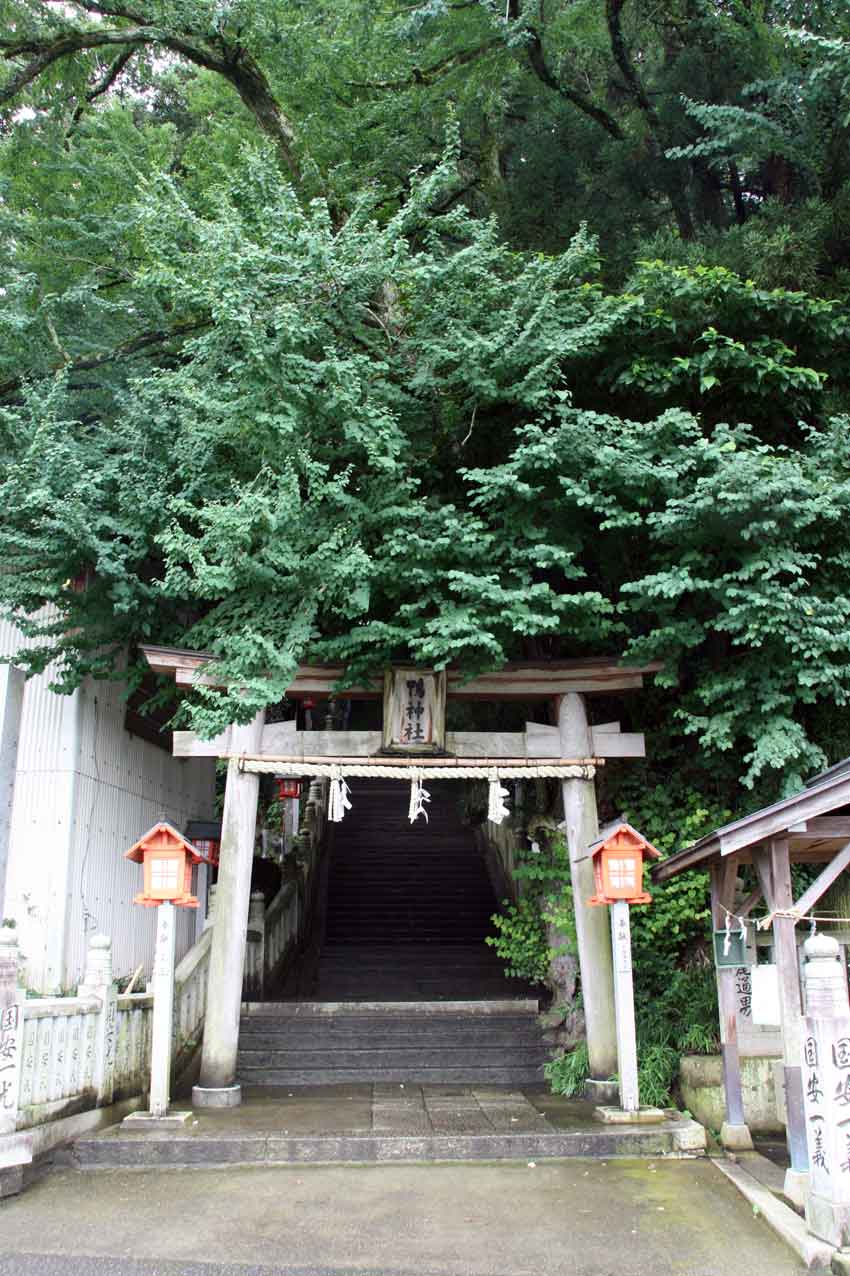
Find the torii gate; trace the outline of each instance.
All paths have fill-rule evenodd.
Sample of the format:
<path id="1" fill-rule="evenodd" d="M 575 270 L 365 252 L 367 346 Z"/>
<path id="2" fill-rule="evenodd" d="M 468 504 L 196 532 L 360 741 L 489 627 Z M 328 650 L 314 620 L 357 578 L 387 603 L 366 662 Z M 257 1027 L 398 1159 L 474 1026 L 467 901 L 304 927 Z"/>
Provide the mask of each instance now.
<path id="1" fill-rule="evenodd" d="M 644 735 L 621 733 L 619 723 L 589 724 L 586 696 L 607 695 L 642 688 L 644 676 L 660 670 L 659 662 L 631 668 L 609 659 L 584 659 L 536 665 L 512 664 L 468 680 L 458 670 L 395 669 L 364 685 L 344 687 L 342 666 L 300 665 L 286 698 L 384 698 L 384 731 L 297 731 L 294 722 L 265 725 L 265 709 L 246 725 L 233 724 L 213 740 L 200 740 L 194 732 L 174 732 L 174 756 L 228 758 L 217 892 L 200 1079 L 192 1094 L 196 1106 L 234 1106 L 241 1101 L 240 1087 L 235 1083 L 242 981 L 260 772 L 287 775 L 326 774 L 332 765 L 342 774 L 369 774 L 372 768 L 408 774 L 413 766 L 425 777 L 458 771 L 505 776 L 551 774 L 561 778 L 586 1025 L 590 1073 L 589 1096 L 605 1102 L 617 1064 L 612 959 L 606 916 L 586 904 L 593 892 L 593 870 L 585 851 L 599 833 L 594 776 L 606 757 L 645 757 Z M 519 701 L 554 700 L 558 727 L 527 723 L 524 733 L 445 732 L 445 698 Z M 421 746 L 396 738 L 392 725 L 395 689 L 411 676 L 429 680 L 432 737 Z M 219 685 L 205 670 L 215 658 L 212 654 L 148 645 L 141 648 L 152 671 L 173 675 L 178 686 Z"/>

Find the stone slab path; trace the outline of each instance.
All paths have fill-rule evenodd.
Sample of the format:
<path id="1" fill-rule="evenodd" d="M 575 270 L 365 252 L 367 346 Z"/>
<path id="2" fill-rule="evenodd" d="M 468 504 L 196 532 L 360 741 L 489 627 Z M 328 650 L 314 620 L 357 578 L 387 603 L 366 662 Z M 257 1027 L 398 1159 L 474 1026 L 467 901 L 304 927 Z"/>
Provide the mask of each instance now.
<path id="1" fill-rule="evenodd" d="M 56 1169 L 0 1208 L 0 1276 L 731 1276 L 799 1276 L 800 1264 L 708 1159 L 666 1161 L 646 1159 L 414 1166 L 199 1168 L 191 1173 L 157 1170 L 119 1170 L 96 1175 Z"/>
<path id="2" fill-rule="evenodd" d="M 196 1111 L 185 1126 L 163 1130 L 128 1130 L 120 1126 L 78 1139 L 71 1150 L 72 1163 L 82 1169 L 118 1167 L 218 1165 L 222 1164 L 462 1161 L 590 1156 L 663 1155 L 699 1149 L 702 1129 L 675 1113 L 658 1126 L 604 1126 L 593 1120 L 591 1104 L 555 1097 L 544 1091 L 491 1087 L 376 1083 L 283 1089 L 260 1087 L 246 1091 L 244 1103 L 237 1109 Z"/>

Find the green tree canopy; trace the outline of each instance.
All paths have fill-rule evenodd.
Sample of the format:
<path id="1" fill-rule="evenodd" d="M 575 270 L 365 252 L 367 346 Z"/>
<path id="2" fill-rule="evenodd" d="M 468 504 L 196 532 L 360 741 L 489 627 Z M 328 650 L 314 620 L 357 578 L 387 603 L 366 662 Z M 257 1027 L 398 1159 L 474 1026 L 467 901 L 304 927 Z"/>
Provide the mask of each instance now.
<path id="1" fill-rule="evenodd" d="M 848 323 L 844 279 L 847 23 L 842 5 L 756 4 L 535 3 L 303 4 L 158 0 L 136 6 L 2 0 L 0 179 L 0 428 L 5 459 L 0 480 L 0 603 L 36 641 L 26 656 L 34 670 L 58 657 L 62 687 L 108 672 L 143 640 L 209 649 L 232 694 L 199 688 L 186 711 L 204 733 L 281 696 L 304 656 L 340 660 L 351 680 L 396 658 L 481 670 L 511 658 L 610 653 L 665 660 L 656 726 L 663 737 L 690 733 L 751 783 L 788 783 L 832 752 L 831 710 L 846 703 L 850 581 L 846 548 Z M 797 137 L 789 124 L 792 100 L 806 125 Z"/>

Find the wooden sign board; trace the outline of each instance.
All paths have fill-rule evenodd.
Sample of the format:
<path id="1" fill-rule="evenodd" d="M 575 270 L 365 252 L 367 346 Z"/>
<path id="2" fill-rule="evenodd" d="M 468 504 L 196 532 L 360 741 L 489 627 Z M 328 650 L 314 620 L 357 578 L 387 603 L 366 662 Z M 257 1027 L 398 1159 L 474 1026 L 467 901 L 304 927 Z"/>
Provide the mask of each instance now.
<path id="1" fill-rule="evenodd" d="M 388 669 L 385 675 L 383 709 L 383 750 L 413 753 L 443 752 L 445 748 L 445 734 L 446 676 L 444 671 L 421 670 L 409 667 Z"/>

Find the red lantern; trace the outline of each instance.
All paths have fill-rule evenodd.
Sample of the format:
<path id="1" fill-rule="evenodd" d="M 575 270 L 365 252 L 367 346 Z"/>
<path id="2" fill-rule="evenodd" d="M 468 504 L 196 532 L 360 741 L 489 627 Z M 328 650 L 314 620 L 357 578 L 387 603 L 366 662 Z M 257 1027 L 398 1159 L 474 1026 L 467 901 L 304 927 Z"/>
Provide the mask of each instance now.
<path id="1" fill-rule="evenodd" d="M 197 838 L 192 842 L 198 852 L 205 856 L 211 864 L 215 865 L 219 864 L 220 840 L 209 838 Z"/>
<path id="2" fill-rule="evenodd" d="M 299 798 L 301 793 L 301 781 L 293 778 L 284 778 L 278 777 L 276 781 L 278 788 L 277 796 L 279 800 Z"/>
<path id="3" fill-rule="evenodd" d="M 596 894 L 587 902 L 592 905 L 608 904 L 623 900 L 631 904 L 645 904 L 651 902 L 651 898 L 643 889 L 643 858 L 659 859 L 660 854 L 639 832 L 626 823 L 617 823 L 605 829 L 599 841 L 590 848 L 593 860 Z"/>

